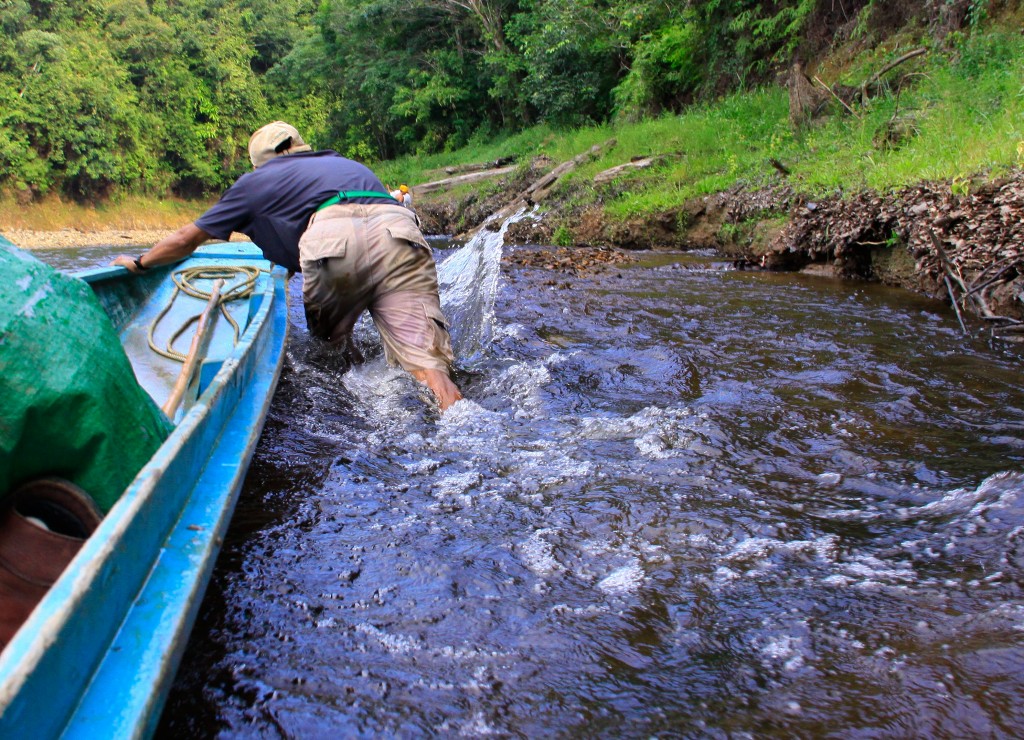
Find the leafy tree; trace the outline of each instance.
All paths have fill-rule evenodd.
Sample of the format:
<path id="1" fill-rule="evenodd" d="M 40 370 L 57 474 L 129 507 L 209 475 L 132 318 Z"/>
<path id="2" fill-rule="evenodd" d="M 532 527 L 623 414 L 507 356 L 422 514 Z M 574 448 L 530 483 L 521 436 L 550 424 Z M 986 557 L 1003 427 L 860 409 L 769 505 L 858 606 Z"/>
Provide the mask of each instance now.
<path id="1" fill-rule="evenodd" d="M 509 33 L 524 61 L 525 77 L 522 83 L 523 93 L 541 121 L 569 125 L 604 120 L 610 107 L 610 95 L 622 70 L 626 48 L 621 23 L 615 16 L 615 4 L 602 0 L 584 0 L 570 4 L 554 0 L 532 0 L 524 11 L 516 15 L 509 24 Z"/>
<path id="2" fill-rule="evenodd" d="M 0 147 L 0 184 L 27 192 L 43 193 L 55 189 L 80 198 L 101 198 L 121 188 L 198 193 L 218 190 L 249 165 L 243 148 L 251 130 L 268 119 L 269 109 L 260 72 L 280 62 L 302 30 L 293 5 L 285 9 L 269 0 L 25 0 L 0 0 L 0 88 L 0 120 L 8 133 Z"/>
<path id="3" fill-rule="evenodd" d="M 483 59 L 487 45 L 498 45 L 500 26 L 493 23 L 482 4 L 474 3 L 479 13 L 469 13 L 462 3 L 450 3 L 437 0 L 327 0 L 317 18 L 324 48 L 335 71 L 329 77 L 330 96 L 338 105 L 329 118 L 332 138 L 343 152 L 358 156 L 388 157 L 417 150 L 433 151 L 466 139 L 473 130 L 492 115 L 490 107 L 478 104 L 486 98 L 487 70 Z M 284 67 L 295 68 L 290 57 L 282 63 Z M 300 44 L 301 54 L 311 47 Z"/>

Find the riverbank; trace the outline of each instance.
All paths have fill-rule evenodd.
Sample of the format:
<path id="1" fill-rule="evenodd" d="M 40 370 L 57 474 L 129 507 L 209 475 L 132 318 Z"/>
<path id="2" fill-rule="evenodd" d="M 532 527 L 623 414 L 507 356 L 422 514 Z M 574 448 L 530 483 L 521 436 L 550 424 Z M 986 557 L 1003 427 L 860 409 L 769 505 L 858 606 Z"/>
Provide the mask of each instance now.
<path id="1" fill-rule="evenodd" d="M 645 249 L 713 250 L 737 264 L 772 270 L 801 270 L 842 279 L 875 281 L 920 293 L 947 302 L 965 314 L 980 317 L 1000 338 L 1016 338 L 1024 317 L 1024 170 L 1017 168 L 1005 176 L 987 181 L 977 177 L 958 191 L 954 182 L 928 182 L 886 193 L 868 191 L 813 199 L 785 184 L 759 189 L 736 188 L 699 198 L 649 217 L 620 221 L 610 219 L 599 204 L 583 208 L 558 195 L 547 202 L 544 218 L 520 220 L 507 230 L 506 245 L 554 245 L 569 235 L 572 243 L 554 249 L 508 252 L 505 261 L 544 267 L 555 273 L 591 273 L 632 260 L 630 254 Z M 437 235 L 479 227 L 487 216 L 509 205 L 500 194 L 518 192 L 547 162 L 503 180 L 503 186 L 487 199 L 439 194 L 416 204 L 426 231 Z M 54 230 L 10 229 L 3 232 L 15 244 L 28 250 L 110 246 L 143 251 L 174 229 L 65 228 Z M 237 233 L 232 240 L 247 239 Z"/>
<path id="2" fill-rule="evenodd" d="M 686 202 L 651 216 L 621 221 L 610 218 L 600 203 L 581 207 L 570 198 L 555 196 L 546 201 L 543 218 L 522 220 L 510 226 L 504 239 L 508 245 L 552 245 L 568 237 L 571 245 L 530 258 L 552 270 L 577 272 L 583 264 L 615 262 L 612 253 L 651 249 L 714 250 L 736 263 L 772 270 L 802 270 L 845 279 L 875 281 L 911 290 L 955 305 L 957 310 L 980 317 L 1004 339 L 1016 335 L 1024 319 L 1024 171 L 1018 168 L 994 180 L 977 178 L 959 186 L 952 182 L 928 182 L 888 192 L 869 191 L 812 198 L 787 184 L 757 189 L 740 186 Z M 427 227 L 441 233 L 479 226 L 484 213 L 498 211 L 504 204 L 494 195 L 482 206 L 477 198 L 433 198 L 417 206 Z M 521 173 L 518 181 L 508 180 L 500 192 L 520 192 L 524 181 Z"/>
<path id="3" fill-rule="evenodd" d="M 161 239 L 173 233 L 176 229 L 171 228 L 153 229 L 131 229 L 101 228 L 88 230 L 69 228 L 52 230 L 0 229 L 0 233 L 20 248 L 27 250 L 42 249 L 55 249 L 110 246 L 122 246 L 126 248 L 145 250 Z M 232 234 L 230 241 L 247 241 L 248 237 L 241 234 Z"/>
<path id="4" fill-rule="evenodd" d="M 514 203 L 537 207 L 535 219 L 514 223 L 505 234 L 508 244 L 553 244 L 560 248 L 619 249 L 713 249 L 740 263 L 775 270 L 807 270 L 840 278 L 880 281 L 944 300 L 994 326 L 1024 321 L 1022 168 L 1024 164 L 1024 99 L 1019 94 L 1024 65 L 1024 42 L 1016 15 L 971 32 L 932 39 L 908 27 L 876 45 L 851 43 L 802 68 L 795 66 L 778 86 L 732 94 L 677 115 L 548 135 L 541 129 L 530 139 L 523 135 L 481 153 L 480 163 L 517 154 L 518 168 L 511 174 L 439 192 L 415 193 L 417 208 L 431 231 L 466 234 Z M 444 176 L 435 159 L 421 158 L 390 165 L 405 181 L 424 182 Z M 532 188 L 564 167 L 572 168 L 537 190 Z M 450 163 L 464 161 L 464 152 L 449 153 Z"/>
<path id="5" fill-rule="evenodd" d="M 18 229 L 3 230 L 4 236 L 17 246 L 25 250 L 44 249 L 76 248 L 98 246 L 148 247 L 174 231 L 166 229 L 108 229 L 86 230 L 66 228 L 49 231 Z"/>

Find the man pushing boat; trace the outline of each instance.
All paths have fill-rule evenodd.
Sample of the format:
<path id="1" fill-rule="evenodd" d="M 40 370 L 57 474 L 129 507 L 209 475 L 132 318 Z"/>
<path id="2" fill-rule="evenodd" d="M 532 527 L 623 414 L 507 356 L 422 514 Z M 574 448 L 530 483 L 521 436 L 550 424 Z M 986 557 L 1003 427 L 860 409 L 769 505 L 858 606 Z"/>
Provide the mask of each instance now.
<path id="1" fill-rule="evenodd" d="M 443 412 L 463 396 L 450 377 L 454 359 L 446 321 L 441 311 L 435 263 L 414 212 L 398 203 L 370 169 L 331 150 L 313 151 L 293 126 L 277 120 L 256 130 L 247 145 L 254 170 L 241 176 L 207 212 L 137 257 L 120 255 L 112 262 L 137 273 L 187 257 L 202 243 L 211 239 L 229 240 L 232 232 L 246 233 L 269 260 L 303 276 L 303 299 L 309 332 L 320 339 L 344 345 L 354 359 L 360 359 L 352 341 L 353 326 L 364 310 L 368 310 L 380 335 L 388 362 L 402 367 L 431 390 Z"/>

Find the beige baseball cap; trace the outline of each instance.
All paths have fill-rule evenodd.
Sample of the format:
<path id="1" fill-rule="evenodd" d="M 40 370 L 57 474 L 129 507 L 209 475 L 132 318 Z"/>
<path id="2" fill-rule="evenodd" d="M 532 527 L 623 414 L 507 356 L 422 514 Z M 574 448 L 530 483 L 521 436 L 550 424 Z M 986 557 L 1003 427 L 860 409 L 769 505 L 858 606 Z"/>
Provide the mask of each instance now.
<path id="1" fill-rule="evenodd" d="M 305 143 L 295 127 L 283 121 L 275 121 L 260 128 L 252 134 L 249 141 L 248 150 L 253 165 L 256 169 L 271 159 L 282 154 L 311 151 L 311 147 Z"/>

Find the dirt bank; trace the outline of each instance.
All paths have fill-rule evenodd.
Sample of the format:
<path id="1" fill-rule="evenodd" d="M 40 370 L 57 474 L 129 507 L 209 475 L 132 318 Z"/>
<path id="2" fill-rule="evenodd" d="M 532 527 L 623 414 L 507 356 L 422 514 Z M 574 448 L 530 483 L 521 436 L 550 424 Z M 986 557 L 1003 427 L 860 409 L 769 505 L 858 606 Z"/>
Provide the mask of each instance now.
<path id="1" fill-rule="evenodd" d="M 889 193 L 868 192 L 810 200 L 785 188 L 750 194 L 739 192 L 726 195 L 721 205 L 722 250 L 778 270 L 826 269 L 843 278 L 874 280 L 924 293 L 952 303 L 954 299 L 960 309 L 983 318 L 989 325 L 1009 327 L 1024 319 L 1024 172 L 1018 170 L 999 180 L 971 183 L 924 183 Z"/>
<path id="2" fill-rule="evenodd" d="M 506 244 L 549 244 L 568 235 L 579 254 L 579 260 L 590 260 L 595 250 L 679 249 L 714 249 L 733 260 L 774 270 L 806 270 L 847 279 L 872 280 L 913 290 L 952 303 L 954 296 L 960 311 L 980 317 L 1003 335 L 1014 334 L 1024 315 L 1024 171 L 1016 170 L 998 180 L 924 183 L 890 193 L 862 192 L 811 199 L 786 186 L 753 191 L 740 188 L 699 199 L 653 217 L 624 223 L 607 220 L 599 206 L 580 207 L 567 204 L 579 200 L 555 195 L 544 204 L 548 211 L 541 221 L 520 221 L 507 230 Z M 501 208 L 496 195 L 482 203 L 468 195 L 460 201 L 439 197 L 416 205 L 427 228 L 435 233 L 458 233 L 478 224 L 483 214 Z M 576 270 L 564 251 L 549 253 L 551 269 Z M 505 192 L 517 192 L 514 183 Z"/>

